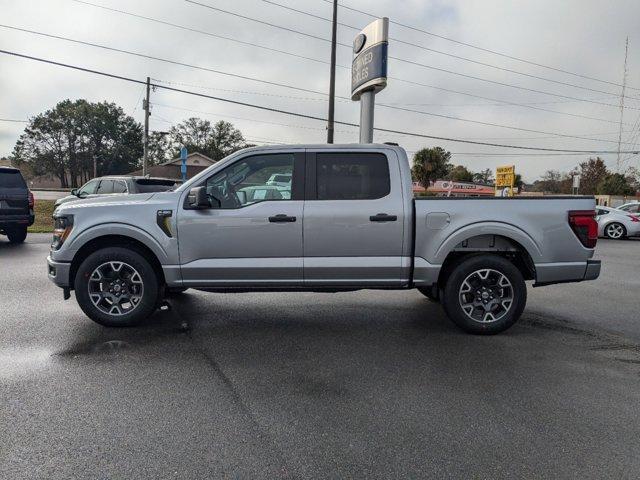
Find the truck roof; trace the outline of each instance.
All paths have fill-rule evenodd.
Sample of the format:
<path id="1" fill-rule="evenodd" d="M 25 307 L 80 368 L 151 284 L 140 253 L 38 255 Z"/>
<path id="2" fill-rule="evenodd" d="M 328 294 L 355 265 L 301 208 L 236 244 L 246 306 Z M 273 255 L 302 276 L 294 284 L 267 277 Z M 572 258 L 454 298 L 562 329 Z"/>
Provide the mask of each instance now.
<path id="1" fill-rule="evenodd" d="M 351 143 L 347 144 L 328 144 L 279 144 L 258 146 L 245 149 L 245 151 L 252 151 L 256 150 L 260 151 L 269 150 L 309 149 L 318 150 L 360 150 L 383 149 L 393 150 L 405 152 L 402 147 L 395 145 L 374 143 L 370 144 Z"/>

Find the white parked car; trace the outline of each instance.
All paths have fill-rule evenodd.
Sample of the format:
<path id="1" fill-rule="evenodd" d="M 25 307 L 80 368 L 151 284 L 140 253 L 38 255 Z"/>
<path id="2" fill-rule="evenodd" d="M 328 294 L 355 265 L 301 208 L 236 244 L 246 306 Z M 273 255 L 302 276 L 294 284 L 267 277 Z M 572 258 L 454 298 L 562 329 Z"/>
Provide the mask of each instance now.
<path id="1" fill-rule="evenodd" d="M 614 239 L 622 239 L 631 236 L 640 236 L 640 216 L 629 214 L 621 210 L 602 206 L 596 206 L 596 219 L 598 223 L 598 236 Z"/>

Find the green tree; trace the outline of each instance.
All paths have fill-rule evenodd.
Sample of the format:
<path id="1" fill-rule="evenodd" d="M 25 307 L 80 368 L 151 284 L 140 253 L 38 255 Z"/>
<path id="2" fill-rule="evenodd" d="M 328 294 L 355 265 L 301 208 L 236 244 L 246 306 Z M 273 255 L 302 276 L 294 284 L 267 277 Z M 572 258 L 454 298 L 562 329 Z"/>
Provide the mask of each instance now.
<path id="1" fill-rule="evenodd" d="M 627 178 L 629 183 L 636 192 L 640 192 L 640 169 L 633 167 L 629 167 L 626 173 Z"/>
<path id="2" fill-rule="evenodd" d="M 490 169 L 486 169 L 482 171 L 473 174 L 473 182 L 479 184 L 486 185 L 490 185 L 494 183 L 493 171 Z"/>
<path id="3" fill-rule="evenodd" d="M 536 191 L 552 193 L 560 193 L 567 194 L 571 193 L 572 181 L 571 176 L 566 173 L 562 173 L 556 170 L 547 170 L 541 177 L 541 179 L 534 182 L 534 190 Z"/>
<path id="4" fill-rule="evenodd" d="M 148 159 L 149 165 L 158 165 L 168 160 L 172 159 L 171 155 L 173 152 L 169 136 L 169 132 L 159 132 L 150 132 L 149 137 L 149 142 Z"/>
<path id="5" fill-rule="evenodd" d="M 461 182 L 473 182 L 474 176 L 472 172 L 462 165 L 459 165 L 452 168 L 447 176 L 448 181 L 449 180 Z"/>
<path id="6" fill-rule="evenodd" d="M 602 180 L 597 187 L 596 193 L 606 195 L 634 195 L 635 190 L 624 175 L 619 173 L 612 173 Z"/>
<path id="7" fill-rule="evenodd" d="M 599 184 L 606 179 L 610 172 L 608 171 L 604 162 L 599 156 L 595 158 L 592 158 L 585 162 L 580 163 L 580 193 L 591 195 L 596 194 Z"/>
<path id="8" fill-rule="evenodd" d="M 412 174 L 413 179 L 421 184 L 424 188 L 428 188 L 433 181 L 446 178 L 451 169 L 450 160 L 451 156 L 450 152 L 446 151 L 440 147 L 434 147 L 432 148 L 424 148 L 415 153 L 413 161 Z"/>
<path id="9" fill-rule="evenodd" d="M 142 128 L 134 119 L 126 115 L 122 109 L 115 104 L 106 102 L 91 103 L 81 99 L 76 101 L 66 100 L 58 103 L 54 108 L 32 118 L 15 145 L 13 152 L 14 161 L 19 165 L 26 165 L 34 175 L 51 175 L 58 178 L 62 187 L 75 187 L 96 175 L 126 173 L 135 169 L 142 154 Z"/>
<path id="10" fill-rule="evenodd" d="M 219 121 L 214 124 L 207 120 L 192 117 L 171 128 L 168 137 L 168 141 L 171 147 L 171 159 L 179 156 L 180 149 L 183 145 L 190 152 L 199 152 L 217 161 L 236 151 L 246 147 L 246 142 L 241 132 L 230 123 L 225 121 Z"/>

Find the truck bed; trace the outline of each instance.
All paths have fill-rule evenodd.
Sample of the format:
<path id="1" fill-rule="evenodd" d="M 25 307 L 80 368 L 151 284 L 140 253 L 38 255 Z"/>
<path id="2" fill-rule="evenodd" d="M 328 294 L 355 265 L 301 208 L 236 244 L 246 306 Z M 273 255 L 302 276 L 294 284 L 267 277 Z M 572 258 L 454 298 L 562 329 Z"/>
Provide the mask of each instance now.
<path id="1" fill-rule="evenodd" d="M 494 251 L 505 251 L 518 250 L 525 252 L 534 269 L 534 279 L 537 284 L 546 284 L 564 281 L 575 281 L 589 278 L 589 261 L 594 253 L 593 249 L 584 247 L 568 223 L 569 211 L 586 211 L 595 209 L 595 198 L 590 196 L 543 196 L 509 198 L 437 197 L 417 198 L 413 201 L 415 216 L 414 261 L 414 284 L 434 284 L 438 274 L 448 254 L 453 251 L 468 249 Z"/>

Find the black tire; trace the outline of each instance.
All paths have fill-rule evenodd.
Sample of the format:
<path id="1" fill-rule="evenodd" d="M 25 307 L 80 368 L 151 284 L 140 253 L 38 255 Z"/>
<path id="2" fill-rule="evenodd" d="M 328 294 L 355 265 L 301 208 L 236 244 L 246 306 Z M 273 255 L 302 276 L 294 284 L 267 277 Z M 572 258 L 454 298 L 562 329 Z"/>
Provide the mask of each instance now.
<path id="1" fill-rule="evenodd" d="M 431 287 L 417 287 L 417 290 L 423 295 L 431 301 L 435 302 L 439 302 L 439 298 L 437 294 L 434 294 L 434 289 Z"/>
<path id="2" fill-rule="evenodd" d="M 520 317 L 526 305 L 527 293 L 526 285 L 522 274 L 512 262 L 497 255 L 484 254 L 467 257 L 454 267 L 446 282 L 442 302 L 445 311 L 450 319 L 459 327 L 468 333 L 489 335 L 500 333 L 511 327 Z M 486 280 L 481 279 L 482 275 L 487 275 Z M 462 307 L 464 300 L 467 310 Z"/>
<path id="3" fill-rule="evenodd" d="M 616 222 L 612 222 L 605 227 L 604 232 L 605 237 L 616 240 L 621 240 L 627 238 L 627 232 L 625 227 L 620 223 Z M 616 232 L 614 236 L 613 232 L 614 228 Z M 621 231 L 621 234 L 617 233 Z"/>
<path id="4" fill-rule="evenodd" d="M 27 236 L 27 226 L 19 226 L 17 227 L 8 227 L 6 230 L 6 234 L 10 242 L 11 243 L 16 244 L 23 243 Z"/>
<path id="5" fill-rule="evenodd" d="M 128 327 L 137 325 L 146 319 L 156 310 L 159 303 L 160 290 L 157 275 L 148 260 L 141 254 L 134 250 L 121 247 L 109 247 L 97 251 L 88 256 L 81 264 L 75 277 L 74 285 L 77 302 L 85 314 L 98 324 L 109 327 Z M 90 288 L 95 299 L 102 295 L 114 298 L 114 295 L 124 294 L 118 298 L 118 304 L 112 308 L 121 312 L 106 312 L 110 305 L 115 305 L 110 298 L 98 299 L 99 306 L 95 304 L 91 297 Z M 135 293 L 139 299 L 133 307 L 133 301 L 128 302 L 132 307 L 126 312 L 126 303 L 119 303 L 127 299 L 126 295 L 131 292 Z M 115 265 L 124 264 L 120 269 L 124 273 L 114 272 L 109 275 L 109 269 L 113 270 L 111 262 Z M 96 280 L 91 277 L 99 266 L 101 272 L 96 277 L 104 276 L 104 280 Z M 112 287 L 117 293 L 109 293 L 115 291 L 108 288 Z"/>

